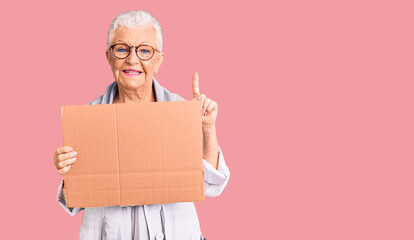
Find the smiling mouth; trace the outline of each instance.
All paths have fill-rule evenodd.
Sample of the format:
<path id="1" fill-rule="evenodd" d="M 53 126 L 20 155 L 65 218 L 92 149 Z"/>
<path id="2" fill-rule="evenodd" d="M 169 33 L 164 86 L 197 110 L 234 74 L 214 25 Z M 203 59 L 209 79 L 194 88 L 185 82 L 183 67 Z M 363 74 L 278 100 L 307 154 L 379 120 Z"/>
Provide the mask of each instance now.
<path id="1" fill-rule="evenodd" d="M 127 69 L 126 70 L 122 70 L 123 73 L 129 76 L 139 76 L 142 72 L 137 70 Z"/>

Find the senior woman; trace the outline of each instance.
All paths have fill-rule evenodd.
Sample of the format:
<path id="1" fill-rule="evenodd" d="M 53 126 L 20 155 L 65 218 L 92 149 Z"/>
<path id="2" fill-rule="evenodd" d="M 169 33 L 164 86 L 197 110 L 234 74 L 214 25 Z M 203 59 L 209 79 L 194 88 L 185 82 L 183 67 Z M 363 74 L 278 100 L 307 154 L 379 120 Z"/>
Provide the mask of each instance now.
<path id="1" fill-rule="evenodd" d="M 157 20 L 146 11 L 132 11 L 120 14 L 113 20 L 108 33 L 106 56 L 112 70 L 115 81 L 108 86 L 104 94 L 88 104 L 109 104 L 172 101 L 180 101 L 184 99 L 178 95 L 170 92 L 154 79 L 154 75 L 159 69 L 163 61 L 161 26 Z M 194 203 L 190 202 L 171 203 L 120 207 L 122 206 L 87 208 L 70 208 L 66 206 L 63 190 L 63 180 L 58 189 L 57 200 L 64 210 L 72 216 L 84 209 L 84 213 L 80 233 L 80 239 L 101 239 L 138 240 L 167 239 L 171 240 L 192 239 L 203 239 Z M 206 196 L 219 196 L 227 184 L 230 175 L 217 141 L 215 124 L 218 110 L 218 104 L 199 92 L 198 76 L 196 72 L 193 77 L 193 100 L 200 101 L 202 120 L 203 142 L 203 161 L 205 192 Z M 54 157 L 54 162 L 59 174 L 64 175 L 69 171 L 72 164 L 76 164 L 76 150 L 67 145 L 57 148 Z"/>

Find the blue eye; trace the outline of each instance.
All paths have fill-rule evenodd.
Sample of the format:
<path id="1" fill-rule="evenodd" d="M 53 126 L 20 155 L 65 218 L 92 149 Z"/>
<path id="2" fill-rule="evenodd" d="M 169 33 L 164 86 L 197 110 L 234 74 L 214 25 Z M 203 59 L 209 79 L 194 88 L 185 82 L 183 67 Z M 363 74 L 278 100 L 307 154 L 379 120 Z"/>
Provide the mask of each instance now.
<path id="1" fill-rule="evenodd" d="M 128 49 L 125 49 L 121 48 L 116 50 L 118 51 L 116 52 L 122 52 L 120 53 L 127 52 L 128 52 Z"/>
<path id="2" fill-rule="evenodd" d="M 142 52 L 140 53 L 146 54 L 150 53 L 150 51 L 146 49 L 143 49 L 139 51 Z"/>

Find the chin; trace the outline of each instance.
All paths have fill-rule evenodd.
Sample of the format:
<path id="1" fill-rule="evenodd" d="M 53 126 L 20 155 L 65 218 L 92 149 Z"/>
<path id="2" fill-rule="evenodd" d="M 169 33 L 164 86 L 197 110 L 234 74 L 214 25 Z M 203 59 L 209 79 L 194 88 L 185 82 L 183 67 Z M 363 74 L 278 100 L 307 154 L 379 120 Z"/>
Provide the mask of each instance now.
<path id="1" fill-rule="evenodd" d="M 121 81 L 118 81 L 118 84 L 125 88 L 132 89 L 136 89 L 142 87 L 144 84 L 145 86 L 145 79 L 146 78 L 140 77 L 135 79 L 133 78 L 124 78 L 119 80 Z"/>

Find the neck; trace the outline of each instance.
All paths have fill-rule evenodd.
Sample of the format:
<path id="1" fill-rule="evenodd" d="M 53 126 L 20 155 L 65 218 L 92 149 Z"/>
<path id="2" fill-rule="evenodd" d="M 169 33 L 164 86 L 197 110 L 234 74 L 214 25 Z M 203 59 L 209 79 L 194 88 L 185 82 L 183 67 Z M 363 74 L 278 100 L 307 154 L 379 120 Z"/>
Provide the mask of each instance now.
<path id="1" fill-rule="evenodd" d="M 143 86 L 143 88 L 139 89 L 136 91 L 132 91 L 124 89 L 118 85 L 118 90 L 113 100 L 113 103 L 129 103 L 150 102 L 155 102 L 155 95 L 153 90 L 152 83 L 147 86 Z"/>

